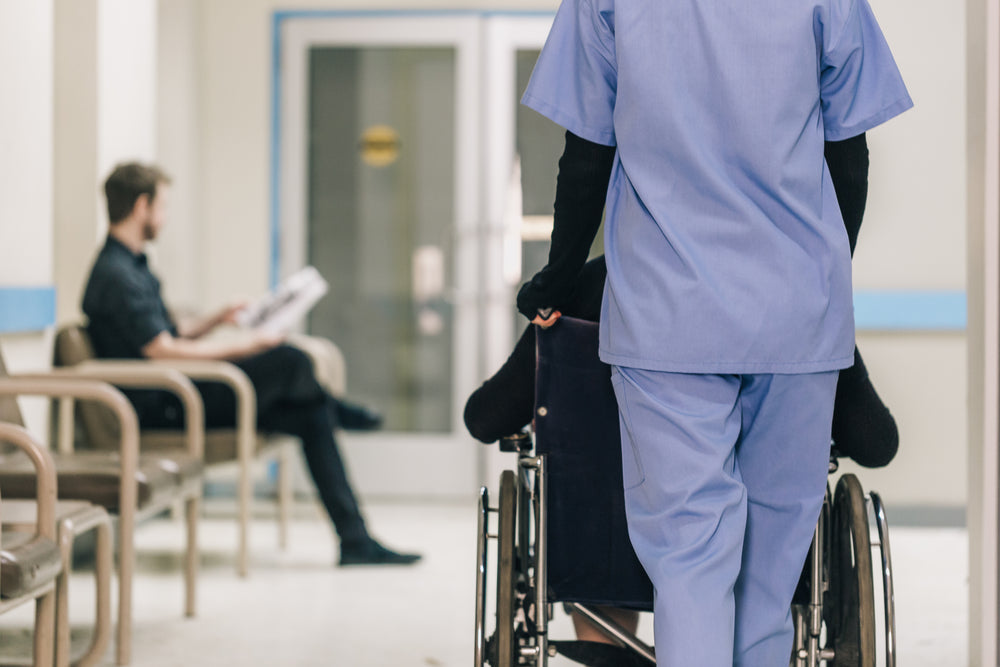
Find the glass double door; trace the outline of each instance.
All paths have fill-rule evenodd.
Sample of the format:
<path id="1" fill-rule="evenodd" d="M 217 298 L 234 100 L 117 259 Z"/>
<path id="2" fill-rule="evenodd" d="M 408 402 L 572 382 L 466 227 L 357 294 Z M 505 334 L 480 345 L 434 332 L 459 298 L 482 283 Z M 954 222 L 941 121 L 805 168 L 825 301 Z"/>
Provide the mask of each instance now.
<path id="1" fill-rule="evenodd" d="M 379 407 L 386 419 L 383 432 L 344 438 L 352 471 L 361 493 L 387 496 L 460 496 L 470 494 L 498 468 L 497 455 L 473 443 L 462 423 L 465 398 L 509 355 L 518 324 L 513 306 L 514 287 L 544 263 L 562 132 L 546 120 L 518 108 L 517 101 L 546 34 L 552 16 L 532 16 L 424 13 L 314 14 L 284 21 L 281 28 L 279 274 L 286 275 L 306 265 L 316 266 L 331 288 L 309 317 L 308 333 L 333 339 L 345 355 L 349 398 Z"/>

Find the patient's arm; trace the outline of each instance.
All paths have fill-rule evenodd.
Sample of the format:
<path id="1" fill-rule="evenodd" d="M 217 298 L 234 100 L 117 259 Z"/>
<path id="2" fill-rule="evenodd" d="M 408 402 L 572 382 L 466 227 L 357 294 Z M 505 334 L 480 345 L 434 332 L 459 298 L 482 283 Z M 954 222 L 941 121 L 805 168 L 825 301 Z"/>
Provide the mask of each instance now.
<path id="1" fill-rule="evenodd" d="M 185 319 L 177 322 L 178 333 L 180 338 L 195 340 L 202 338 L 223 324 L 235 324 L 237 314 L 246 307 L 245 301 L 229 305 L 208 316 L 189 320 Z"/>

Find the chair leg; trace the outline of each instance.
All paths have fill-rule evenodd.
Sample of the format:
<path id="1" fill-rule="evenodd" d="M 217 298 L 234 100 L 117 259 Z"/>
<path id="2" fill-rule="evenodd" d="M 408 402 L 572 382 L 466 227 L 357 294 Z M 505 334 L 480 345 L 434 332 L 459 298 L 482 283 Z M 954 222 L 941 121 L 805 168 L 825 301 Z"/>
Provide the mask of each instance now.
<path id="1" fill-rule="evenodd" d="M 246 577 L 248 573 L 248 549 L 250 514 L 252 499 L 251 463 L 248 458 L 241 455 L 239 465 L 239 487 L 238 491 L 239 499 L 239 506 L 238 510 L 239 518 L 239 540 L 237 562 L 237 572 L 240 577 Z"/>
<path id="2" fill-rule="evenodd" d="M 112 535 L 110 518 L 96 526 L 97 543 L 95 557 L 96 603 L 94 631 L 90 646 L 84 655 L 75 663 L 73 667 L 91 667 L 101 661 L 111 636 L 112 621 L 111 614 L 110 585 L 113 567 L 113 556 Z"/>
<path id="3" fill-rule="evenodd" d="M 63 570 L 56 581 L 55 596 L 55 666 L 60 667 L 92 667 L 102 659 L 110 639 L 112 626 L 110 592 L 114 556 L 113 552 L 111 518 L 103 511 L 98 519 L 91 515 L 80 526 L 74 518 L 66 517 L 57 523 L 57 534 Z M 69 578 L 71 573 L 73 546 L 76 536 L 90 529 L 96 530 L 95 572 L 96 604 L 94 626 L 90 644 L 85 653 L 73 663 L 71 652 L 71 628 L 69 618 Z"/>
<path id="4" fill-rule="evenodd" d="M 293 499 L 292 492 L 292 472 L 291 468 L 292 456 L 291 448 L 287 445 L 282 445 L 279 452 L 278 467 L 279 542 L 279 547 L 284 551 L 288 546 L 288 533 L 291 508 Z"/>
<path id="5" fill-rule="evenodd" d="M 169 510 L 169 515 L 171 520 L 176 521 L 181 519 L 182 515 L 182 504 L 180 500 L 171 504 Z"/>
<path id="6" fill-rule="evenodd" d="M 186 511 L 187 533 L 185 561 L 185 615 L 189 617 L 195 616 L 196 610 L 196 584 L 198 565 L 197 524 L 199 512 L 200 499 L 199 495 L 195 495 L 185 501 Z"/>
<path id="7" fill-rule="evenodd" d="M 54 589 L 40 597 L 36 602 L 35 627 L 33 654 L 33 664 L 37 667 L 51 667 L 54 663 L 56 599 L 56 593 Z"/>
<path id="8" fill-rule="evenodd" d="M 128 665 L 131 658 L 132 599 L 133 576 L 135 561 L 134 539 L 135 507 L 134 501 L 131 505 L 123 503 L 120 510 L 119 531 L 119 593 L 118 630 L 116 660 L 117 665 Z"/>
<path id="9" fill-rule="evenodd" d="M 70 632 L 68 602 L 68 595 L 69 591 L 68 582 L 72 565 L 72 552 L 74 536 L 72 520 L 62 520 L 57 523 L 57 537 L 62 565 L 62 570 L 56 579 L 55 586 L 55 660 L 54 664 L 58 667 L 68 667 L 70 663 Z"/>

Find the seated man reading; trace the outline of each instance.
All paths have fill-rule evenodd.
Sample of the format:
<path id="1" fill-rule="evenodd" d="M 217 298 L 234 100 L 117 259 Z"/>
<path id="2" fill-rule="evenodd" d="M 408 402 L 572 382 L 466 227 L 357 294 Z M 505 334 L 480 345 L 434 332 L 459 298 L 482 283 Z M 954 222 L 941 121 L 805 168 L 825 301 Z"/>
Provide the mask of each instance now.
<path id="1" fill-rule="evenodd" d="M 194 359 L 231 361 L 247 374 L 257 394 L 257 424 L 262 431 L 291 434 L 300 438 L 305 459 L 321 499 L 340 538 L 340 565 L 375 564 L 411 564 L 421 559 L 419 555 L 394 552 L 380 544 L 369 533 L 349 481 L 334 435 L 335 427 L 366 429 L 377 428 L 382 420 L 375 414 L 332 397 L 317 383 L 310 359 L 300 350 L 285 343 L 283 336 L 257 334 L 240 341 L 205 340 L 205 335 L 221 324 L 233 322 L 238 307 L 227 308 L 200 323 L 178 327 L 162 300 L 159 280 L 150 270 L 143 250 L 146 242 L 155 240 L 163 227 L 170 180 L 158 167 L 132 163 L 117 166 L 104 183 L 110 224 L 107 240 L 96 258 L 83 296 L 83 308 L 96 354 L 101 358 L 130 359 Z M 182 422 L 181 406 L 170 394 L 155 391 L 128 391 L 143 428 L 178 428 Z M 229 388 L 218 383 L 198 382 L 197 387 L 204 402 L 206 428 L 233 427 L 236 416 L 235 396 Z"/>

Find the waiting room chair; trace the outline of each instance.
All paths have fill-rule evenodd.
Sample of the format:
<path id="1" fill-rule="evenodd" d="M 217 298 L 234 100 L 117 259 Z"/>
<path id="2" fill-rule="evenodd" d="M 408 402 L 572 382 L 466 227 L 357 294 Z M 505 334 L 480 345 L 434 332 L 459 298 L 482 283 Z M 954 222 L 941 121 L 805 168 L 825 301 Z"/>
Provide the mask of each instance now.
<path id="1" fill-rule="evenodd" d="M 278 496 L 279 544 L 282 549 L 287 545 L 287 529 L 292 501 L 291 458 L 291 439 L 287 436 L 274 436 L 256 431 L 256 396 L 251 383 L 244 373 L 233 364 L 220 361 L 119 361 L 97 360 L 86 329 L 80 324 L 61 327 L 56 336 L 54 361 L 57 366 L 74 368 L 86 372 L 103 368 L 127 369 L 139 373 L 149 367 L 165 367 L 179 370 L 192 380 L 222 382 L 233 390 L 237 399 L 236 429 L 210 429 L 205 434 L 205 465 L 237 463 L 239 467 L 237 495 L 239 531 L 237 570 L 242 577 L 248 574 L 248 548 L 251 507 L 253 499 L 253 464 L 256 459 L 278 457 Z M 313 361 L 318 380 L 334 395 L 342 395 L 344 381 L 343 358 L 336 346 L 326 340 L 307 337 L 294 337 L 291 341 L 305 351 Z M 114 449 L 118 435 L 116 422 L 103 406 L 79 402 L 76 407 L 86 448 L 96 450 Z M 140 432 L 140 449 L 149 452 L 176 449 L 184 436 L 183 431 L 148 429 Z M 60 408 L 64 424 L 66 414 L 74 409 L 71 401 L 63 401 Z M 62 444 L 73 438 L 73 433 L 63 431 L 59 439 Z"/>
<path id="2" fill-rule="evenodd" d="M 186 505 L 185 614 L 192 617 L 195 612 L 195 584 L 197 569 L 197 524 L 202 487 L 203 460 L 202 404 L 193 384 L 178 371 L 159 367 L 139 378 L 127 369 L 105 368 L 85 372 L 57 369 L 48 372 L 8 376 L 0 354 L 0 404 L 7 404 L 0 413 L 17 422 L 21 422 L 14 396 L 64 397 L 98 402 L 109 409 L 119 425 L 120 440 L 114 452 L 76 452 L 70 447 L 53 454 L 58 478 L 59 497 L 68 500 L 86 500 L 118 515 L 119 586 L 117 664 L 128 664 L 131 655 L 132 585 L 135 558 L 134 533 L 136 522 L 157 515 L 182 500 Z M 129 387 L 160 388 L 175 392 L 184 403 L 187 420 L 187 450 L 139 455 L 136 413 L 126 398 L 107 381 Z M 36 494 L 36 482 L 29 463 L 16 455 L 4 455 L 0 463 L 0 487 L 6 497 L 29 498 Z"/>
<path id="3" fill-rule="evenodd" d="M 0 446 L 16 448 L 29 460 L 37 479 L 35 498 L 38 508 L 34 527 L 30 532 L 0 531 L 0 614 L 33 600 L 36 604 L 33 641 L 33 666 L 48 667 L 54 664 L 56 592 L 56 578 L 63 569 L 56 541 L 55 507 L 57 494 L 55 465 L 50 454 L 21 427 L 7 422 L 0 422 Z M 0 500 L 0 517 L 4 512 L 4 503 Z"/>
<path id="4" fill-rule="evenodd" d="M 58 500 L 55 509 L 56 536 L 62 568 L 56 578 L 55 651 L 55 667 L 91 667 L 99 663 L 103 658 L 112 634 L 113 626 L 111 608 L 111 580 L 114 567 L 113 528 L 111 518 L 105 509 L 86 501 Z M 74 657 L 71 644 L 71 629 L 69 613 L 69 580 L 73 564 L 74 543 L 77 537 L 91 531 L 95 531 L 94 571 L 95 597 L 96 601 L 93 628 L 86 645 Z M 4 502 L 0 519 L 3 529 L 23 532 L 31 529 L 38 523 L 39 503 L 29 500 L 8 500 Z"/>

